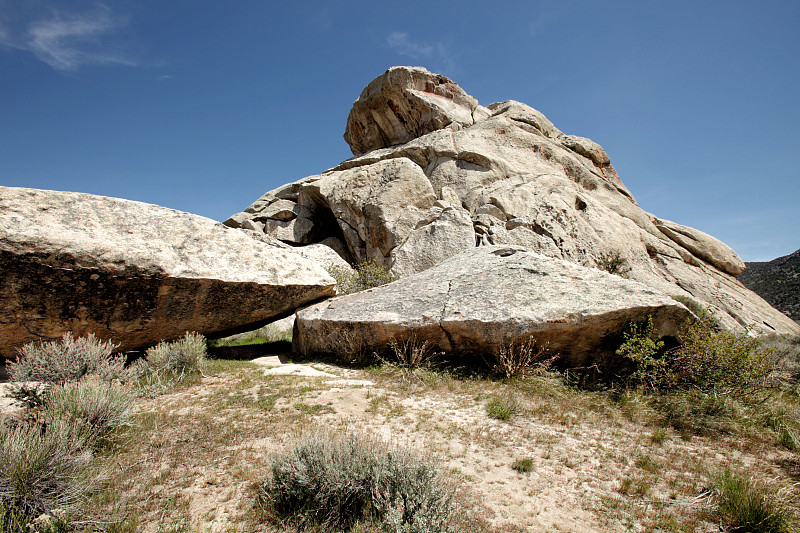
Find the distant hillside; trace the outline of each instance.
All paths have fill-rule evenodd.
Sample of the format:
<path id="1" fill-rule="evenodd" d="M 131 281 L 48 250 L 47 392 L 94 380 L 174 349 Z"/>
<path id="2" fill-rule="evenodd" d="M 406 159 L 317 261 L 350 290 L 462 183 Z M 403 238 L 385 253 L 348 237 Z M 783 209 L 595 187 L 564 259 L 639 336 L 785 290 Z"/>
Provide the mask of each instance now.
<path id="1" fill-rule="evenodd" d="M 800 249 L 791 254 L 766 262 L 746 262 L 746 270 L 737 279 L 750 289 L 758 294 L 774 307 L 796 321 L 800 321 Z"/>

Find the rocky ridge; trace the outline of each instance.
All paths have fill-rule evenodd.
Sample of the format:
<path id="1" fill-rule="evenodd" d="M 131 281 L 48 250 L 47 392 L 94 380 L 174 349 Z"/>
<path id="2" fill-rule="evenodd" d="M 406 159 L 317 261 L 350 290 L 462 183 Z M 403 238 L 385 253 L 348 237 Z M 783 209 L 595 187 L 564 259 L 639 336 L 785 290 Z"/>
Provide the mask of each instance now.
<path id="1" fill-rule="evenodd" d="M 591 268 L 614 256 L 626 262 L 629 278 L 669 295 L 689 297 L 713 309 L 723 326 L 731 330 L 748 325 L 769 333 L 800 333 L 800 327 L 736 280 L 745 264 L 727 245 L 701 231 L 659 218 L 642 210 L 620 179 L 602 147 L 591 140 L 561 132 L 542 113 L 520 102 L 506 101 L 483 107 L 450 80 L 418 67 L 393 67 L 370 83 L 353 106 L 344 136 L 356 156 L 329 170 L 267 192 L 244 211 L 232 216 L 224 224 L 271 235 L 294 246 L 339 241 L 347 250 L 351 262 L 372 260 L 403 276 L 423 271 L 462 251 L 484 245 L 512 245 Z"/>
<path id="2" fill-rule="evenodd" d="M 791 254 L 777 258 L 768 262 L 746 262 L 747 268 L 737 279 L 754 292 L 758 294 L 777 309 L 796 321 L 800 321 L 800 249 Z"/>

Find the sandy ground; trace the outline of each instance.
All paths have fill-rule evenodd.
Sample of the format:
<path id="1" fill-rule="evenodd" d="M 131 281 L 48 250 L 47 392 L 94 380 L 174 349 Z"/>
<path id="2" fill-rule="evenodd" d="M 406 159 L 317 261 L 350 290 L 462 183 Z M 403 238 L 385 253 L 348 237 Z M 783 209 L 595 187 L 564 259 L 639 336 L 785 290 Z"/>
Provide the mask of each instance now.
<path id="1" fill-rule="evenodd" d="M 544 388 L 541 393 L 519 395 L 519 412 L 506 422 L 489 417 L 486 408 L 489 397 L 515 393 L 502 383 L 454 381 L 433 386 L 397 375 L 386 376 L 323 364 L 290 364 L 281 355 L 254 359 L 244 373 L 222 372 L 205 376 L 202 382 L 176 392 L 137 401 L 139 416 L 150 415 L 154 426 L 118 455 L 106 458 L 119 499 L 111 506 L 124 515 L 138 511 L 141 531 L 189 530 L 194 531 L 273 531 L 252 521 L 254 485 L 265 476 L 269 457 L 313 427 L 355 430 L 413 449 L 440 462 L 461 484 L 475 511 L 498 531 L 620 532 L 625 531 L 720 531 L 711 514 L 704 472 L 727 468 L 761 471 L 767 477 L 788 476 L 778 465 L 792 454 L 770 446 L 754 451 L 733 439 L 680 438 L 676 433 L 623 414 L 618 408 L 593 404 L 589 394 Z M 528 472 L 516 471 L 511 465 L 522 458 L 531 460 Z"/>

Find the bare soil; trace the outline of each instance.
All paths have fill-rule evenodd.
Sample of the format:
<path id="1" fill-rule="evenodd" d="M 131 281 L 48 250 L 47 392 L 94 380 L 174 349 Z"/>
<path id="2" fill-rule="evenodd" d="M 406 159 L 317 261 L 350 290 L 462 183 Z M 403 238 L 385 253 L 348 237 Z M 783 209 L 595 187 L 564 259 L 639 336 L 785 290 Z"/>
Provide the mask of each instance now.
<path id="1" fill-rule="evenodd" d="M 279 525 L 264 523 L 256 504 L 255 491 L 268 472 L 269 458 L 316 426 L 360 432 L 413 449 L 437 460 L 460 484 L 466 512 L 475 519 L 476 531 L 561 531 L 578 532 L 679 531 L 719 532 L 720 526 L 708 490 L 708 477 L 725 469 L 772 483 L 789 500 L 800 501 L 800 469 L 797 455 L 767 440 L 739 436 L 689 437 L 670 430 L 640 397 L 615 402 L 608 394 L 581 391 L 565 386 L 558 376 L 537 376 L 506 382 L 480 378 L 460 378 L 436 372 L 393 369 L 351 369 L 323 363 L 290 364 L 286 356 L 271 355 L 248 361 L 212 361 L 201 377 L 166 394 L 137 400 L 135 423 L 99 457 L 107 484 L 91 501 L 91 513 L 98 521 L 111 521 L 111 531 L 282 531 Z M 516 404 L 516 413 L 505 421 L 489 417 L 486 403 L 497 397 Z M 514 463 L 529 458 L 529 472 L 513 468 Z"/>

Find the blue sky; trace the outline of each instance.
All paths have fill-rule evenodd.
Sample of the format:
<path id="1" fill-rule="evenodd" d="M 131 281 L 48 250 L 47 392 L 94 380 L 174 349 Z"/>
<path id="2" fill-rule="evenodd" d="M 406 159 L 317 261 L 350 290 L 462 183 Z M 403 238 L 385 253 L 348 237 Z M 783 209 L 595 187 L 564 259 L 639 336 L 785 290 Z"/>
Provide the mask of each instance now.
<path id="1" fill-rule="evenodd" d="M 365 85 L 392 65 L 420 65 L 451 78 L 484 105 L 513 98 L 539 109 L 564 132 L 591 138 L 605 148 L 622 179 L 644 209 L 658 216 L 706 231 L 732 246 L 747 261 L 768 260 L 800 249 L 800 126 L 800 1 L 685 1 L 653 2 L 543 1 L 307 2 L 143 0 L 97 2 L 41 0 L 0 0 L 0 184 L 93 193 L 154 203 L 222 220 L 241 210 L 268 189 L 327 169 L 352 155 L 342 137 L 349 108 Z"/>

